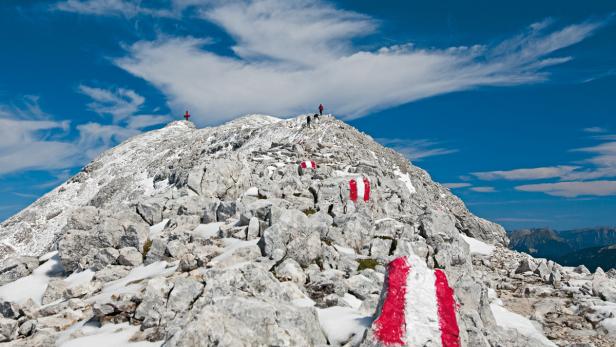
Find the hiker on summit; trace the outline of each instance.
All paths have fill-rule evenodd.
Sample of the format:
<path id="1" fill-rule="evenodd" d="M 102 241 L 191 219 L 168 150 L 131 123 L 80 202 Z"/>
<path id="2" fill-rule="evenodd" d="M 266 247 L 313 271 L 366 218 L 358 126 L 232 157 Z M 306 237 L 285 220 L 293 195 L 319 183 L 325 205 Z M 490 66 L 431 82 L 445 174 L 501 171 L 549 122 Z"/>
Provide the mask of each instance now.
<path id="1" fill-rule="evenodd" d="M 319 114 L 316 114 L 316 112 L 313 116 L 315 123 L 319 120 Z"/>
<path id="2" fill-rule="evenodd" d="M 311 125 L 311 117 L 309 114 L 307 117 L 307 127 L 309 127 L 310 129 Z"/>
<path id="3" fill-rule="evenodd" d="M 324 107 L 321 103 L 318 108 L 319 110 L 319 114 L 322 115 L 323 113 Z"/>

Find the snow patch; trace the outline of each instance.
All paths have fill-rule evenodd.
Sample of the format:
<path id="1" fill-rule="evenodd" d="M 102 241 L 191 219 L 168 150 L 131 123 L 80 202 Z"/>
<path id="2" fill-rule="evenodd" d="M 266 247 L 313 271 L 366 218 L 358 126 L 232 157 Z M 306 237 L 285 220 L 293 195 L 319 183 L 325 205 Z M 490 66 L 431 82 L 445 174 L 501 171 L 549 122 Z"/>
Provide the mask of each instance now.
<path id="1" fill-rule="evenodd" d="M 100 294 L 92 297 L 87 301 L 92 302 L 100 302 L 108 300 L 112 294 L 135 293 L 142 287 L 137 283 L 147 279 L 160 276 L 165 277 L 175 272 L 177 265 L 173 263 L 171 264 L 164 261 L 159 261 L 146 266 L 141 265 L 132 269 L 127 276 L 110 282 L 105 285 Z"/>
<path id="2" fill-rule="evenodd" d="M 334 306 L 323 309 L 317 309 L 318 316 L 321 327 L 327 338 L 330 343 L 335 346 L 350 345 L 358 345 L 362 340 L 365 330 L 370 327 L 372 320 L 371 316 L 364 315 L 351 308 L 347 307 Z"/>
<path id="3" fill-rule="evenodd" d="M 345 293 L 342 299 L 350 306 L 354 309 L 359 309 L 362 303 L 362 301 L 355 296 L 349 293 Z"/>
<path id="4" fill-rule="evenodd" d="M 238 249 L 252 246 L 256 246 L 259 240 L 259 239 L 252 240 L 248 241 L 239 240 L 234 238 L 225 238 L 221 240 L 223 240 L 225 247 L 223 253 L 215 257 L 211 260 L 209 264 L 213 266 L 222 262 L 232 256 L 234 252 Z"/>
<path id="5" fill-rule="evenodd" d="M 544 334 L 535 327 L 529 319 L 516 313 L 514 313 L 495 303 L 491 303 L 490 307 L 495 319 L 497 325 L 507 329 L 515 329 L 522 335 L 537 341 L 546 346 L 554 347 L 558 346 L 546 338 Z"/>
<path id="6" fill-rule="evenodd" d="M 472 254 L 489 255 L 493 253 L 495 247 L 484 242 L 468 236 L 461 234 L 461 236 L 465 242 L 469 245 L 470 253 Z"/>
<path id="7" fill-rule="evenodd" d="M 29 275 L 21 278 L 13 282 L 4 285 L 0 287 L 0 298 L 6 301 L 10 301 L 18 303 L 22 303 L 30 299 L 41 306 L 42 298 L 49 282 L 54 277 L 60 278 L 64 272 L 57 250 L 48 260 L 37 268 Z M 76 276 L 72 279 L 76 282 L 82 277 Z"/>
<path id="8" fill-rule="evenodd" d="M 402 181 L 407 188 L 410 194 L 412 194 L 416 193 L 416 189 L 415 188 L 412 184 L 411 179 L 408 173 L 402 173 L 399 169 L 398 167 L 394 167 L 394 174 L 399 177 L 397 178 L 401 181 Z"/>
<path id="9" fill-rule="evenodd" d="M 355 255 L 357 253 L 351 248 L 345 247 L 335 244 L 334 243 L 334 248 L 340 253 L 351 255 Z"/>
<path id="10" fill-rule="evenodd" d="M 257 187 L 249 187 L 244 194 L 244 196 L 255 196 L 255 197 L 259 195 L 259 191 Z"/>
<path id="11" fill-rule="evenodd" d="M 66 340 L 58 345 L 61 347 L 79 347 L 83 346 L 96 347 L 112 346 L 121 347 L 150 347 L 161 346 L 164 341 L 152 342 L 147 341 L 131 342 L 129 340 L 135 333 L 139 331 L 139 326 L 132 326 L 127 322 L 119 324 L 106 324 L 101 327 L 89 325 L 85 325 L 76 331 L 76 332 L 82 336 Z"/>
<path id="12" fill-rule="evenodd" d="M 616 318 L 608 318 L 601 321 L 599 325 L 605 329 L 607 331 L 608 335 L 616 338 Z"/>
<path id="13" fill-rule="evenodd" d="M 149 234 L 149 238 L 151 239 L 159 235 L 164 229 L 167 225 L 169 221 L 169 219 L 163 219 L 161 222 L 151 226 L 150 229 Z"/>
<path id="14" fill-rule="evenodd" d="M 195 228 L 191 234 L 195 237 L 203 239 L 207 239 L 218 236 L 220 230 L 220 226 L 224 224 L 223 222 L 215 222 L 213 223 L 205 224 L 201 224 Z"/>

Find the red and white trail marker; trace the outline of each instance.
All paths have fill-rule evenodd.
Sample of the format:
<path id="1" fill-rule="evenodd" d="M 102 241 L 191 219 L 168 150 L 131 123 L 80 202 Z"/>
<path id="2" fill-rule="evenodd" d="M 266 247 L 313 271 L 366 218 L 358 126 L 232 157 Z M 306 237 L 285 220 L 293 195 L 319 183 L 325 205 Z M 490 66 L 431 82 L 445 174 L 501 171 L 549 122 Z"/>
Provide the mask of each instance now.
<path id="1" fill-rule="evenodd" d="M 367 177 L 357 177 L 349 181 L 350 195 L 350 199 L 355 202 L 360 199 L 367 202 L 370 198 L 370 183 Z"/>
<path id="2" fill-rule="evenodd" d="M 388 266 L 388 275 L 386 281 L 386 293 L 378 318 L 373 322 L 374 338 L 384 345 L 391 346 L 427 346 L 460 347 L 459 329 L 456 317 L 456 305 L 453 290 L 448 284 L 446 274 L 440 269 L 429 269 L 423 260 L 416 256 L 412 256 L 395 258 Z"/>
<path id="3" fill-rule="evenodd" d="M 303 161 L 300 163 L 300 167 L 303 169 L 316 169 L 317 167 L 315 162 L 313 161 Z"/>

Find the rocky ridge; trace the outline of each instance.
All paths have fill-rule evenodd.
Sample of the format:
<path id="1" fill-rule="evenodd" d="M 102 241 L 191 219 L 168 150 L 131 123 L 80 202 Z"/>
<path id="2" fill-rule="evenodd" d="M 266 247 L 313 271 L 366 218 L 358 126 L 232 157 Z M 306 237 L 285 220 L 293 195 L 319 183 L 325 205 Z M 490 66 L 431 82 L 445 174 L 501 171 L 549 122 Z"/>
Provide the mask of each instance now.
<path id="1" fill-rule="evenodd" d="M 505 249 L 506 235 L 500 226 L 472 215 L 458 198 L 400 155 L 374 142 L 370 137 L 327 115 L 311 128 L 304 127 L 303 117 L 285 120 L 254 114 L 214 128 L 196 129 L 190 122 L 175 122 L 162 129 L 139 135 L 102 154 L 72 178 L 0 226 L 0 275 L 0 340 L 16 346 L 83 345 L 105 336 L 121 343 L 159 346 L 342 345 L 373 345 L 368 332 L 380 298 L 388 262 L 400 255 L 416 254 L 430 267 L 443 268 L 455 293 L 462 346 L 614 345 L 616 325 L 616 281 L 613 274 L 561 267 L 557 264 Z M 364 176 L 370 181 L 371 197 L 367 202 L 349 200 L 349 179 Z M 318 169 L 301 169 L 300 161 L 315 160 Z"/>

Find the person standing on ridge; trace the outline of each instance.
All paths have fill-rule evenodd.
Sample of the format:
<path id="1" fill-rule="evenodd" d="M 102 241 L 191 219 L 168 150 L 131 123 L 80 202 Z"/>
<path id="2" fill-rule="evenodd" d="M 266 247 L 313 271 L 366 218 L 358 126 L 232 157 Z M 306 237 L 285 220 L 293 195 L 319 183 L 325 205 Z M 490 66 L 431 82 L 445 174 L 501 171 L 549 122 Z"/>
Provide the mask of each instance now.
<path id="1" fill-rule="evenodd" d="M 307 117 L 307 127 L 310 128 L 311 126 L 311 117 L 309 114 Z"/>
<path id="2" fill-rule="evenodd" d="M 184 115 L 185 120 L 188 121 L 189 121 L 190 116 L 191 116 L 188 111 L 187 109 Z"/>
<path id="3" fill-rule="evenodd" d="M 322 115 L 323 113 L 324 107 L 321 103 L 318 108 L 319 110 L 319 114 Z"/>

